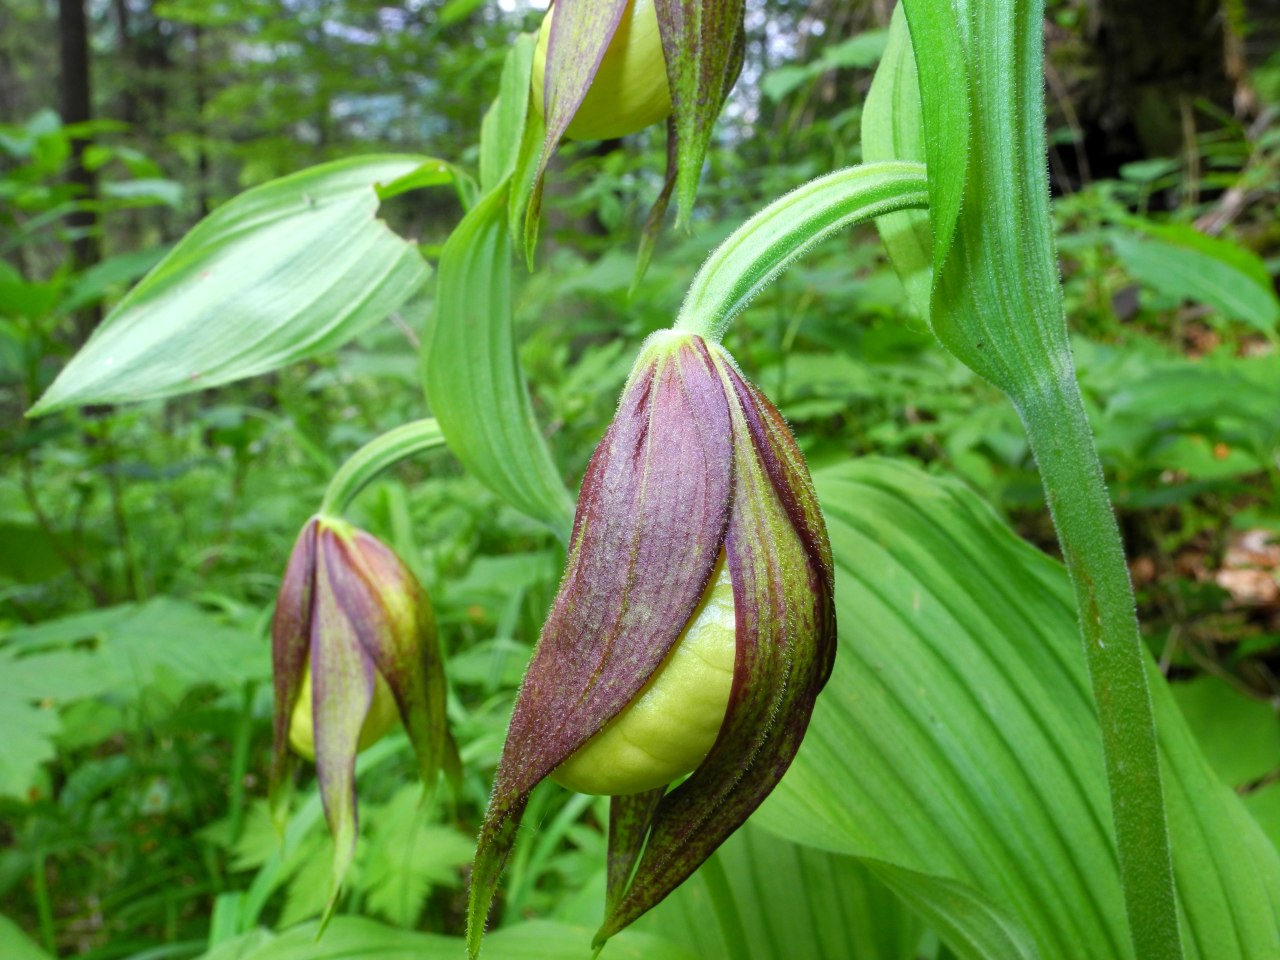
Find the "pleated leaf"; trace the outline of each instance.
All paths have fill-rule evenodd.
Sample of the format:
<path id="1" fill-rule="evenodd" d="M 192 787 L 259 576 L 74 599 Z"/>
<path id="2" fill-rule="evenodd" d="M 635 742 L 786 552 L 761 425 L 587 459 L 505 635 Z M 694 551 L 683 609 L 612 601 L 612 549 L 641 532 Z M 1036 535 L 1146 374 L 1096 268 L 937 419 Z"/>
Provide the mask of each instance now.
<path id="1" fill-rule="evenodd" d="M 872 872 L 855 858 L 788 842 L 750 824 L 733 835 L 696 874 L 631 929 L 655 933 L 685 947 L 703 960 L 829 960 L 848 957 L 858 960 L 915 960 L 924 925 Z"/>
<path id="2" fill-rule="evenodd" d="M 563 536 L 570 526 L 574 504 L 556 467 L 536 419 L 513 337 L 511 241 L 506 226 L 507 182 L 484 197 L 466 215 L 445 244 L 438 267 L 436 312 L 423 343 L 425 387 L 431 410 L 458 460 L 505 501 Z"/>
<path id="3" fill-rule="evenodd" d="M 486 193 L 498 186 L 513 171 L 529 111 L 529 91 L 536 35 L 523 34 L 517 37 L 505 60 L 499 86 L 499 94 L 482 121 L 480 148 L 480 190 Z"/>
<path id="4" fill-rule="evenodd" d="M 919 119 L 920 97 L 909 31 L 905 28 L 905 9 L 899 4 L 894 11 L 886 48 L 866 99 L 862 124 L 863 158 L 870 165 L 887 162 L 925 162 L 924 133 Z M 892 265 L 903 283 L 910 302 L 921 318 L 929 318 L 932 282 L 933 244 L 929 212 L 925 208 L 888 213 L 878 218 L 876 225 Z"/>
<path id="5" fill-rule="evenodd" d="M 396 235 L 376 216 L 379 200 L 376 188 L 426 167 L 450 170 L 446 164 L 421 156 L 383 155 L 327 163 L 249 190 L 206 217 L 110 312 L 81 351 L 68 364 L 31 412 L 38 415 L 69 405 L 139 401 L 185 393 L 260 374 L 333 349 L 382 320 L 423 289 L 430 271 L 414 244 Z"/>
<path id="6" fill-rule="evenodd" d="M 394 928 L 358 916 L 341 916 L 334 919 L 319 939 L 317 923 L 303 924 L 277 934 L 265 929 L 257 929 L 222 943 L 201 956 L 199 960 L 413 960 L 455 960 L 464 955 L 463 941 L 459 938 Z M 515 924 L 495 933 L 486 944 L 485 960 L 593 960 L 588 929 L 546 920 Z M 623 933 L 609 955 L 615 960 L 696 960 L 695 954 L 653 933 Z"/>
<path id="7" fill-rule="evenodd" d="M 970 958 L 1132 958 L 1110 818 L 1100 736 L 1064 568 L 1021 541 L 972 493 L 901 464 L 869 459 L 817 475 L 836 561 L 840 656 L 793 768 L 753 821 L 791 840 L 860 857 L 946 937 L 958 955 Z M 1189 958 L 1266 958 L 1280 955 L 1280 858 L 1234 793 L 1215 779 L 1158 675 L 1150 666 L 1184 940 Z"/>

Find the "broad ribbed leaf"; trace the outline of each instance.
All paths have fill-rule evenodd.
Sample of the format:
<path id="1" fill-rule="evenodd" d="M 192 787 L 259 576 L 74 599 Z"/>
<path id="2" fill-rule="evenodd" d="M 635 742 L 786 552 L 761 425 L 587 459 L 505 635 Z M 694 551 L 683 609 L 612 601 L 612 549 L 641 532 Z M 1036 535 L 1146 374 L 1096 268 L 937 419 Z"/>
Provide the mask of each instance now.
<path id="1" fill-rule="evenodd" d="M 375 216 L 379 202 L 375 187 L 439 162 L 420 156 L 392 155 L 356 158 L 324 164 L 249 190 L 206 217 L 115 307 L 32 410 L 33 415 L 76 404 L 138 401 L 190 392 L 266 372 L 333 349 L 389 315 L 422 289 L 430 271 L 414 244 L 397 236 Z"/>
<path id="2" fill-rule="evenodd" d="M 554 464 L 535 417 L 512 333 L 511 244 L 505 220 L 507 189 L 505 185 L 487 195 L 468 212 L 446 243 L 439 262 L 436 313 L 424 341 L 426 390 L 431 409 L 454 454 L 467 469 L 509 503 L 562 535 L 569 528 L 573 502 Z"/>
<path id="3" fill-rule="evenodd" d="M 924 166 L 914 163 L 891 162 L 852 167 L 819 178 L 783 196 L 745 222 L 712 253 L 694 278 L 677 319 L 676 327 L 704 332 L 718 340 L 731 320 L 743 311 L 760 291 L 812 247 L 841 229 L 894 211 L 927 206 L 928 186 Z"/>
<path id="4" fill-rule="evenodd" d="M 480 190 L 486 193 L 498 186 L 514 169 L 529 110 L 529 90 L 536 35 L 524 34 L 518 36 L 506 58 L 501 76 L 498 95 L 482 121 L 480 145 Z"/>
<path id="5" fill-rule="evenodd" d="M 464 955 L 463 941 L 455 937 L 398 929 L 352 915 L 335 918 L 318 940 L 316 923 L 303 924 L 278 935 L 261 928 L 227 941 L 202 956 L 198 960 L 408 960 L 455 960 Z M 513 925 L 492 935 L 486 942 L 485 960 L 593 960 L 587 929 L 554 922 L 537 921 Z M 697 960 L 694 954 L 657 935 L 625 932 L 610 951 L 615 960 Z"/>
<path id="6" fill-rule="evenodd" d="M 794 841 L 863 857 L 878 874 L 926 916 L 965 957 L 1132 957 L 1109 814 L 1101 744 L 1069 587 L 1063 568 L 1018 539 L 970 492 L 901 464 L 864 460 L 816 476 L 836 559 L 840 657 L 792 770 L 754 820 Z M 1232 792 L 1215 780 L 1152 665 L 1181 911 L 1188 957 L 1262 959 L 1280 954 L 1280 858 Z M 1039 953 L 1016 947 L 1025 938 Z"/>
<path id="7" fill-rule="evenodd" d="M 726 842 L 703 867 L 632 929 L 656 933 L 686 948 L 703 960 L 833 960 L 840 957 L 861 960 L 915 960 L 924 924 L 856 858 L 789 843 L 749 823 Z"/>

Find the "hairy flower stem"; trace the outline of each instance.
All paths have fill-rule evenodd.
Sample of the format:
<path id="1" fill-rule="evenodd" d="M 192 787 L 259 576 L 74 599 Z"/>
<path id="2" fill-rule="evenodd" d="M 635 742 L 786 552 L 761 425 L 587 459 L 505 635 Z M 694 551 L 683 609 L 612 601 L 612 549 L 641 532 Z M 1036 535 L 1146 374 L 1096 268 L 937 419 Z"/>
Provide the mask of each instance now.
<path id="1" fill-rule="evenodd" d="M 1014 399 L 1034 453 L 1074 592 L 1099 723 L 1131 939 L 1136 957 L 1169 960 L 1182 956 L 1175 903 L 1173 872 L 1158 759 L 1154 719 L 1132 587 L 1119 532 L 1078 385 L 1073 378 L 1056 382 L 1040 395 Z"/>
<path id="2" fill-rule="evenodd" d="M 445 439 L 433 417 L 408 423 L 384 433 L 356 451 L 339 469 L 330 481 L 319 511 L 323 516 L 341 516 L 353 498 L 382 472 L 404 460 L 444 445 Z"/>

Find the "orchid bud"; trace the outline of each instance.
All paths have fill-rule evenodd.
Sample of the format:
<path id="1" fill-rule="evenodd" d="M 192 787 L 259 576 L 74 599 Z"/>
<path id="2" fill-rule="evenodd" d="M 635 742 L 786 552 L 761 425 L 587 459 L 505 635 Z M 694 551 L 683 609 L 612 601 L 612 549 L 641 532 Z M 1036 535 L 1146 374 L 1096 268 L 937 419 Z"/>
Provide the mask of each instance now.
<path id="1" fill-rule="evenodd" d="M 581 488 L 566 571 L 518 696 L 476 855 L 471 894 L 469 942 L 474 957 L 489 906 L 531 790 L 548 775 L 571 788 L 612 795 L 605 921 L 596 938 L 597 946 L 665 898 L 741 825 L 776 785 L 794 757 L 835 659 L 835 620 L 830 545 L 812 481 L 793 437 L 776 408 L 743 377 L 724 348 L 693 334 L 662 332 L 648 341 L 630 376 L 617 414 L 592 458 Z"/>
<path id="2" fill-rule="evenodd" d="M 629 0 L 588 90 L 567 128 L 565 137 L 576 140 L 602 140 L 626 135 L 663 120 L 672 112 L 672 102 L 654 0 Z M 535 48 L 531 82 L 533 105 L 539 116 L 545 118 L 545 77 L 552 27 L 558 4 L 553 4 L 543 19 Z M 563 2 L 582 2 L 578 0 L 559 0 Z"/>
<path id="3" fill-rule="evenodd" d="M 431 604 L 414 575 L 386 545 L 341 519 L 318 515 L 303 528 L 289 561 L 277 602 L 273 625 L 273 656 L 275 695 L 272 795 L 275 804 L 298 756 L 315 762 L 320 795 L 335 846 L 330 899 L 331 906 L 354 853 L 357 830 L 355 763 L 357 754 L 402 722 L 412 745 L 424 784 L 431 790 L 451 742 L 445 724 L 445 687 Z"/>

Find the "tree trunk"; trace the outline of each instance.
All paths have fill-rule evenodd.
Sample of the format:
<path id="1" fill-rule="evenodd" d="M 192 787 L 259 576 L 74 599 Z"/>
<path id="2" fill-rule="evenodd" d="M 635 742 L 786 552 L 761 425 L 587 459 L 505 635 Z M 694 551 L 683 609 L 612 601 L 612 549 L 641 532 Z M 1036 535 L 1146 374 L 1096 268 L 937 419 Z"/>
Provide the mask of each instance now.
<path id="1" fill-rule="evenodd" d="M 1186 145 L 1186 119 L 1196 99 L 1203 98 L 1230 110 L 1233 90 L 1226 71 L 1220 0 L 1166 0 L 1155 9 L 1148 0 L 1101 0 L 1085 32 L 1084 78 L 1080 88 L 1071 92 L 1083 131 L 1088 164 L 1095 176 L 1113 176 L 1125 162 L 1148 157 L 1178 156 Z"/>
<path id="2" fill-rule="evenodd" d="M 63 124 L 67 125 L 84 123 L 91 119 L 91 79 L 87 21 L 84 0 L 59 0 L 59 49 L 61 70 L 60 101 Z M 96 214 L 90 209 L 80 208 L 67 215 L 67 224 L 72 233 L 72 263 L 76 270 L 86 269 L 99 261 L 101 255 Z M 68 171 L 68 181 L 77 187 L 77 200 L 92 202 L 96 197 L 96 177 L 84 164 L 84 153 L 90 142 L 87 137 L 78 136 L 71 139 L 71 154 Z M 87 338 L 101 318 L 100 307 L 94 306 L 80 311 L 76 317 L 77 333 L 81 341 Z"/>

